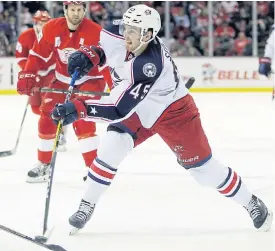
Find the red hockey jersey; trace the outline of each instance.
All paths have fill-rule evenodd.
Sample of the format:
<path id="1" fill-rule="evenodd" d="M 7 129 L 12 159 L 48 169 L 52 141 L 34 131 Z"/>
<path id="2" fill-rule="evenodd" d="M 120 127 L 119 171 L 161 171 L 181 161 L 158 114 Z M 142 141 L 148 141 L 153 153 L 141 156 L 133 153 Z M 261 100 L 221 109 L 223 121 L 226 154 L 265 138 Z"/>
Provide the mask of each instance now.
<path id="1" fill-rule="evenodd" d="M 31 28 L 21 33 L 18 39 L 16 47 L 16 52 L 15 56 L 16 56 L 17 63 L 21 69 L 24 69 L 28 59 L 29 54 L 34 44 L 37 40 L 37 36 L 35 32 L 34 28 Z M 54 57 L 51 57 L 47 62 L 41 61 L 39 67 L 40 71 L 38 71 L 38 75 L 42 76 L 43 77 L 47 75 L 51 71 L 55 69 L 55 61 Z"/>
<path id="2" fill-rule="evenodd" d="M 51 19 L 44 27 L 32 49 L 27 63 L 24 69 L 25 71 L 38 72 L 41 62 L 48 62 L 53 57 L 55 58 L 56 62 L 55 76 L 57 80 L 69 84 L 71 79 L 67 71 L 68 57 L 83 44 L 90 45 L 98 45 L 100 32 L 102 28 L 97 24 L 89 19 L 85 18 L 83 20 L 75 31 L 70 31 L 67 24 L 65 17 Z M 89 74 L 76 81 L 76 85 L 81 84 L 88 80 L 93 79 L 102 78 L 102 75 L 99 71 L 98 67 L 91 69 Z"/>

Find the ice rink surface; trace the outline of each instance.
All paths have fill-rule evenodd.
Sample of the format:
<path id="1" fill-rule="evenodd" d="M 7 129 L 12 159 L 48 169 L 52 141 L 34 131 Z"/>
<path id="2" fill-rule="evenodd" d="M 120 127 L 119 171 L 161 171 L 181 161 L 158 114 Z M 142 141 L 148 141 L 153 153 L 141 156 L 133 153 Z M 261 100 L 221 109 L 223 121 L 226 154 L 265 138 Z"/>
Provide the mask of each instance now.
<path id="1" fill-rule="evenodd" d="M 77 210 L 85 185 L 82 179 L 84 172 L 84 163 L 78 149 L 78 145 L 71 127 L 68 138 L 68 152 L 58 153 L 55 171 L 50 216 L 50 225 L 55 227 L 49 242 L 61 245 L 69 251 L 230 251 L 234 250 L 251 251 L 273 251 L 274 232 L 260 233 L 253 228 L 251 219 L 245 210 L 230 200 L 223 197 L 214 190 L 200 186 L 185 170 L 178 165 L 173 154 L 158 136 L 154 136 L 136 149 L 121 165 L 118 173 L 112 185 L 102 197 L 90 222 L 77 236 L 69 236 L 68 217 Z M 262 198 L 269 207 L 273 208 L 275 155 L 275 102 L 271 102 L 271 93 L 261 94 L 202 94 L 193 94 L 201 113 L 202 122 L 211 144 L 214 156 L 237 171 L 252 192 Z M 37 123 L 38 118 L 29 109 L 18 151 L 13 157 L 0 158 L 0 223 L 30 236 L 34 236 L 42 233 L 42 228 L 46 190 L 47 184 L 29 184 L 25 182 L 26 173 L 36 163 Z M 1 117 L 0 151 L 11 149 L 14 145 L 27 97 L 17 96 L 0 96 Z M 46 250 L 4 232 L 0 231 L 0 251 L 27 251 Z M 99 134 L 105 133 L 105 125 L 101 123 L 98 127 Z"/>

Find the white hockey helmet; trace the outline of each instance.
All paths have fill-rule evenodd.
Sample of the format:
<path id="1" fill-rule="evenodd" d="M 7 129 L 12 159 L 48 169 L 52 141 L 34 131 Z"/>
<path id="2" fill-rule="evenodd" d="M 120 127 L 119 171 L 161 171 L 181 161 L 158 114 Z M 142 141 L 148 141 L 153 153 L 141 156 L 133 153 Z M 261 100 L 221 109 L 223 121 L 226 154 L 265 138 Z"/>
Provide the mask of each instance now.
<path id="1" fill-rule="evenodd" d="M 152 29 L 152 34 L 153 34 L 152 38 L 148 42 L 153 40 L 159 31 L 161 27 L 161 21 L 159 13 L 154 9 L 143 4 L 139 4 L 131 7 L 124 13 L 123 18 L 123 24 L 137 27 L 141 28 L 141 37 L 142 37 L 147 33 L 149 29 Z"/>

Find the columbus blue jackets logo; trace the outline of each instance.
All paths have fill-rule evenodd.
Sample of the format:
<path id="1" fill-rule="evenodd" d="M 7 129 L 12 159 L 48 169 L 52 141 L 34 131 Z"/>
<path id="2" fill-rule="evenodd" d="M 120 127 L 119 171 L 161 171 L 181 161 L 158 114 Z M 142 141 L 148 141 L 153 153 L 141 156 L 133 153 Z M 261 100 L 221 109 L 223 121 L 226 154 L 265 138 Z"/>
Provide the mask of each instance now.
<path id="1" fill-rule="evenodd" d="M 144 65 L 143 68 L 143 73 L 148 77 L 153 77 L 155 76 L 157 71 L 156 66 L 152 63 L 148 63 Z"/>

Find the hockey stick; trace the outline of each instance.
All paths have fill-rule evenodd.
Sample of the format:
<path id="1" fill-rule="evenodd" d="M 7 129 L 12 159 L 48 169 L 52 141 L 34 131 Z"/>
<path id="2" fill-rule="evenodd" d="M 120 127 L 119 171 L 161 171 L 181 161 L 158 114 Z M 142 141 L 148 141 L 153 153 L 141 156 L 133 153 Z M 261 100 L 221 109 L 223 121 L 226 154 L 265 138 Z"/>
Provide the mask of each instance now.
<path id="1" fill-rule="evenodd" d="M 45 236 L 48 229 L 48 219 L 50 203 L 52 186 L 54 171 L 57 154 L 57 150 L 59 143 L 60 137 L 62 130 L 63 123 L 63 119 L 61 120 L 60 120 L 57 126 L 56 136 L 55 138 L 52 156 L 50 164 L 49 178 L 48 182 L 45 207 L 44 215 L 43 232 L 43 236 L 36 236 L 34 240 L 42 242 L 47 242 L 47 237 Z M 70 85 L 68 89 L 68 92 L 66 96 L 64 104 L 65 103 L 67 103 L 70 99 L 71 96 L 73 92 L 74 85 L 79 73 L 78 69 L 76 69 L 72 77 Z"/>
<path id="2" fill-rule="evenodd" d="M 110 94 L 106 92 L 91 92 L 87 91 L 73 90 L 72 94 L 78 94 L 86 96 L 93 96 L 91 97 L 98 96 L 109 96 Z M 48 88 L 44 87 L 42 88 L 38 88 L 38 91 L 42 92 L 59 93 L 64 94 L 68 94 L 69 91 L 67 90 L 58 89 L 54 88 Z"/>
<path id="3" fill-rule="evenodd" d="M 75 90 L 74 89 L 73 94 L 78 94 L 86 96 L 90 96 L 94 97 L 95 96 L 109 96 L 110 94 L 111 93 L 103 92 L 93 92 L 85 91 Z M 38 91 L 43 92 L 58 93 L 63 94 L 67 94 L 68 92 L 68 90 L 65 90 L 53 88 L 42 87 L 44 88 L 39 88 Z M 186 88 L 190 89 L 192 86 L 195 80 L 192 76 L 187 82 L 186 84 Z"/>
<path id="4" fill-rule="evenodd" d="M 0 157 L 3 157 L 10 156 L 16 153 L 20 138 L 23 127 L 24 122 L 26 117 L 27 112 L 29 103 L 29 98 L 27 102 L 28 103 L 26 103 L 24 112 L 21 122 L 17 137 L 15 147 L 14 145 L 13 149 L 5 151 L 0 152 Z"/>
<path id="5" fill-rule="evenodd" d="M 46 244 L 39 242 L 32 238 L 16 231 L 2 225 L 0 225 L 0 229 L 16 236 L 20 238 L 24 239 L 42 247 L 43 247 L 49 250 L 58 251 L 66 251 L 65 249 L 58 245 L 50 244 Z"/>

